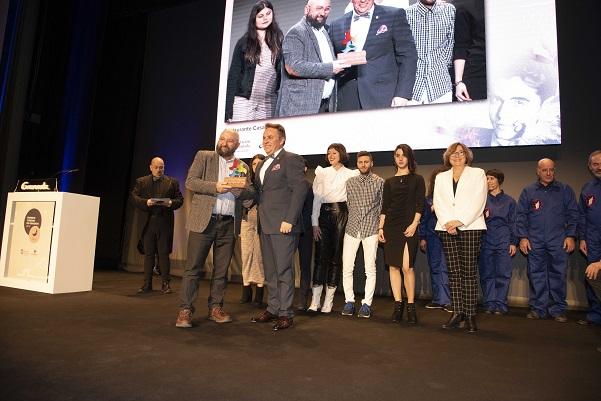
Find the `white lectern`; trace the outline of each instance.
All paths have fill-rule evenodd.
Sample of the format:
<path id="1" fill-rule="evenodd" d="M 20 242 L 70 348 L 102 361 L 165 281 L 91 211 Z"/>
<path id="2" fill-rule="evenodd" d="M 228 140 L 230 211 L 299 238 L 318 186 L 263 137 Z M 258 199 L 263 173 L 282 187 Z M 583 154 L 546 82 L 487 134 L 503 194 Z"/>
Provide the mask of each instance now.
<path id="1" fill-rule="evenodd" d="M 92 289 L 93 272 L 99 204 L 100 198 L 66 192 L 16 192 L 8 194 L 6 214 L 3 235 L 2 252 L 0 256 L 0 285 L 10 287 L 54 294 L 87 291 Z"/>

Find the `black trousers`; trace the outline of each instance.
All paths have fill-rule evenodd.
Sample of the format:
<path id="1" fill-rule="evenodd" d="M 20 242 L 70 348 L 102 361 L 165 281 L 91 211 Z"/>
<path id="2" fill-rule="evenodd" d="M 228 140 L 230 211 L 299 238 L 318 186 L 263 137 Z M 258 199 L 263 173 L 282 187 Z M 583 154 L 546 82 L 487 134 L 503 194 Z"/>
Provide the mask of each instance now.
<path id="1" fill-rule="evenodd" d="M 298 247 L 300 267 L 300 293 L 303 295 L 307 293 L 311 286 L 311 263 L 313 251 L 313 236 L 311 230 L 301 233 L 299 238 Z"/>
<path id="2" fill-rule="evenodd" d="M 170 263 L 169 256 L 172 244 L 168 243 L 169 236 L 162 229 L 163 222 L 161 216 L 151 216 L 145 231 L 143 239 L 144 249 L 144 280 L 148 286 L 152 281 L 153 270 L 155 262 L 155 254 L 157 254 L 161 268 L 162 282 L 170 282 Z"/>
<path id="3" fill-rule="evenodd" d="M 319 225 L 321 232 L 321 239 L 316 245 L 315 259 L 313 281 L 314 286 L 326 284 L 331 287 L 336 287 L 339 282 L 342 270 L 342 254 L 344 234 L 348 216 L 348 211 L 346 202 L 322 204 L 320 210 Z"/>

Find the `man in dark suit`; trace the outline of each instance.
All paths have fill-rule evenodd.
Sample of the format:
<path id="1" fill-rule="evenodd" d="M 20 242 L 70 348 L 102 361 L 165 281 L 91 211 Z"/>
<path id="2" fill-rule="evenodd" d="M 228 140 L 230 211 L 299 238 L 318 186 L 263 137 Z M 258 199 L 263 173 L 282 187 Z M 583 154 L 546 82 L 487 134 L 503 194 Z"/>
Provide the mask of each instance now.
<path id="1" fill-rule="evenodd" d="M 217 323 L 227 323 L 232 321 L 232 317 L 223 310 L 223 302 L 227 280 L 227 273 L 234 250 L 235 240 L 240 232 L 241 213 L 242 209 L 240 195 L 243 190 L 230 186 L 225 179 L 232 176 L 246 176 L 249 170 L 246 164 L 233 156 L 239 145 L 239 136 L 236 130 L 226 129 L 220 135 L 215 151 L 198 151 L 189 169 L 185 184 L 187 189 L 193 192 L 192 200 L 186 226 L 189 231 L 186 266 L 182 277 L 181 300 L 180 308 L 175 327 L 186 328 L 192 327 L 192 315 L 195 309 L 193 305 L 197 297 L 199 283 L 208 253 L 213 247 L 213 269 L 208 300 L 209 312 L 208 318 Z"/>
<path id="2" fill-rule="evenodd" d="M 138 210 L 145 215 L 145 224 L 139 241 L 138 248 L 144 256 L 144 284 L 137 292 L 142 293 L 152 292 L 152 276 L 155 259 L 157 253 L 161 267 L 162 285 L 162 293 L 171 293 L 170 283 L 170 266 L 169 255 L 172 249 L 174 222 L 174 211 L 182 206 L 183 198 L 179 188 L 179 184 L 176 179 L 164 175 L 164 162 L 160 157 L 156 157 L 151 160 L 150 168 L 151 174 L 137 179 L 131 194 L 131 201 Z"/>
<path id="3" fill-rule="evenodd" d="M 416 75 L 417 53 L 412 34 L 403 9 L 374 5 L 374 0 L 352 0 L 353 10 L 332 22 L 329 31 L 335 53 L 338 54 L 351 47 L 356 51 L 365 50 L 367 63 L 349 68 L 337 76 L 338 85 L 337 110 L 342 111 L 405 106 L 411 97 Z"/>
<path id="4" fill-rule="evenodd" d="M 291 307 L 294 296 L 294 271 L 293 260 L 302 228 L 300 217 L 307 190 L 304 177 L 304 160 L 294 153 L 286 152 L 283 148 L 286 138 L 285 129 L 281 125 L 267 123 L 263 136 L 263 148 L 267 155 L 266 159 L 257 168 L 254 185 L 256 192 L 261 239 L 261 246 L 265 275 L 269 292 L 268 307 L 263 313 L 251 320 L 255 322 L 265 323 L 275 321 L 274 330 L 282 330 L 293 326 L 293 313 Z"/>

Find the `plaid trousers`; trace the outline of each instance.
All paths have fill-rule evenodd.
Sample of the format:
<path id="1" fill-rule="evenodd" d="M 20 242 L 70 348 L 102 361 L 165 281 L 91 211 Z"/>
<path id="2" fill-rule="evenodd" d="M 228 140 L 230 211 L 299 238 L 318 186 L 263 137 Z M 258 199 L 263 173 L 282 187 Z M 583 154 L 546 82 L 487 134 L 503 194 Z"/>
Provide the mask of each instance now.
<path id="1" fill-rule="evenodd" d="M 480 247 L 482 230 L 458 230 L 458 235 L 452 235 L 446 232 L 438 232 L 442 242 L 446 261 L 447 263 L 452 302 L 455 313 L 463 313 L 467 316 L 472 316 L 476 315 L 477 305 L 477 301 L 479 293 L 478 284 L 478 260 L 480 252 Z"/>

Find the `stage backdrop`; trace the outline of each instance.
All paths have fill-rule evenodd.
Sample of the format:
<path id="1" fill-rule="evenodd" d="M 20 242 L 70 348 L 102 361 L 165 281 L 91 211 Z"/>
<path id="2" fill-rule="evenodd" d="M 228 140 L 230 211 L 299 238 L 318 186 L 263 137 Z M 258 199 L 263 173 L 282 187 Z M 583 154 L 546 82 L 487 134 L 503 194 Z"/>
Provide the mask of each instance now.
<path id="1" fill-rule="evenodd" d="M 155 13 L 150 19 L 135 152 L 135 170 L 130 178 L 133 186 L 135 177 L 148 173 L 148 165 L 151 157 L 158 153 L 166 159 L 166 174 L 176 176 L 182 185 L 195 152 L 199 149 L 211 149 L 214 145 L 215 129 L 208 131 L 206 118 L 217 115 L 216 97 L 218 92 L 219 62 L 220 51 L 209 47 L 222 36 L 221 27 L 208 28 L 199 22 L 206 18 L 206 9 L 203 2 L 197 2 Z M 570 15 L 569 1 L 559 13 L 559 29 L 565 37 L 560 37 L 560 65 L 563 101 L 579 107 L 566 107 L 562 122 L 564 136 L 562 146 L 475 149 L 475 166 L 485 168 L 500 168 L 506 175 L 505 191 L 516 199 L 522 188 L 535 180 L 536 160 L 549 156 L 557 159 L 557 179 L 570 184 L 578 194 L 583 183 L 590 179 L 585 164 L 588 153 L 601 145 L 596 97 L 596 92 L 590 90 L 591 83 L 599 83 L 598 79 L 590 81 L 582 79 L 581 65 L 591 58 L 595 60 L 588 71 L 599 61 L 599 54 L 583 54 L 585 44 L 577 41 L 581 36 L 580 21 Z M 568 274 L 568 300 L 571 307 L 585 305 L 583 278 L 584 259 L 576 252 L 570 259 Z M 187 235 L 184 225 L 189 208 L 187 203 L 176 212 L 174 251 L 171 256 L 176 276 L 181 274 L 185 259 Z M 123 259 L 124 268 L 131 271 L 142 271 L 142 260 L 135 249 L 139 233 L 129 207 L 127 219 Z M 520 254 L 513 259 L 514 269 L 510 292 L 510 298 L 513 304 L 525 305 L 528 292 L 524 258 Z M 421 298 L 430 296 L 428 266 L 425 257 L 420 253 L 416 263 L 417 287 Z M 440 151 L 418 152 L 419 173 L 427 177 L 438 164 Z M 378 161 L 376 173 L 385 178 L 393 175 L 392 146 L 375 156 Z M 307 139 L 307 134 L 290 136 L 289 151 L 301 152 L 294 144 Z M 387 290 L 388 286 L 383 273 L 378 271 L 378 288 Z M 230 270 L 235 277 L 240 275 L 238 254 Z M 365 149 L 373 151 L 378 141 L 365 143 Z M 328 144 L 321 144 L 317 152 L 324 154 Z M 321 132 L 320 128 L 313 127 L 309 132 Z M 599 32 L 590 26 L 587 32 Z M 438 106 L 422 106 L 426 110 Z M 344 137 L 335 140 L 347 143 Z M 402 142 L 399 135 L 394 144 Z M 207 269 L 212 267 L 209 259 Z M 186 201 L 191 198 L 187 192 Z M 512 40 L 511 44 L 521 45 Z"/>

